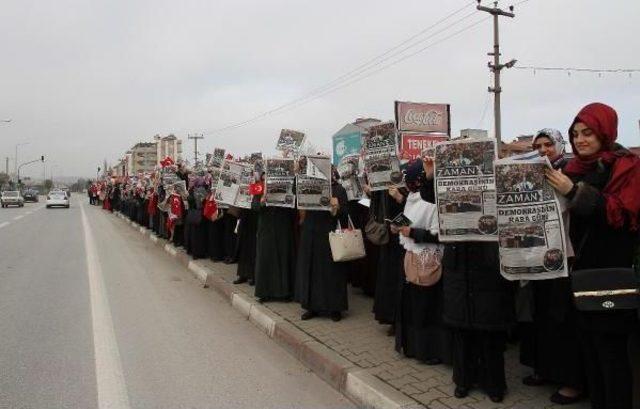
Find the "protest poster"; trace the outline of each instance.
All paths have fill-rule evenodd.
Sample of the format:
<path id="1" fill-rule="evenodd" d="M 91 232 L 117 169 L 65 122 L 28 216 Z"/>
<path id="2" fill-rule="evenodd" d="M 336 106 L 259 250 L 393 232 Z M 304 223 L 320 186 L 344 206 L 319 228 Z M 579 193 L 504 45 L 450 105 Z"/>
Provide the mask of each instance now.
<path id="1" fill-rule="evenodd" d="M 425 133 L 438 133 L 446 135 L 450 135 L 450 104 L 419 103 L 395 101 L 395 112 L 397 127 L 398 131 L 409 131 Z"/>
<path id="2" fill-rule="evenodd" d="M 305 134 L 301 132 L 293 130 L 286 129 L 282 129 L 278 140 L 276 145 L 276 149 L 283 152 L 298 152 L 303 143 L 305 139 Z"/>
<path id="3" fill-rule="evenodd" d="M 242 172 L 242 165 L 234 161 L 225 159 L 223 162 L 214 196 L 220 208 L 223 208 L 236 205 L 235 204 L 236 197 L 238 193 L 240 180 Z"/>
<path id="4" fill-rule="evenodd" d="M 252 201 L 252 196 L 249 190 L 249 186 L 254 182 L 254 166 L 249 163 L 240 163 L 241 169 L 239 181 L 238 186 L 238 192 L 236 196 L 235 203 L 234 205 L 239 208 L 250 209 Z"/>
<path id="5" fill-rule="evenodd" d="M 356 154 L 352 155 L 344 156 L 336 167 L 338 173 L 340 177 L 340 183 L 346 191 L 348 200 L 359 200 L 364 196 L 363 183 L 361 177 L 361 162 L 360 154 Z"/>
<path id="6" fill-rule="evenodd" d="M 400 158 L 402 162 L 406 162 L 420 158 L 423 151 L 427 149 L 433 148 L 435 144 L 446 141 L 449 139 L 448 135 L 444 134 L 407 132 L 400 132 Z"/>
<path id="7" fill-rule="evenodd" d="M 166 167 L 161 169 L 160 173 L 160 177 L 161 183 L 166 190 L 174 184 L 180 180 L 176 172 L 175 167 Z"/>
<path id="8" fill-rule="evenodd" d="M 362 147 L 362 133 L 359 131 L 345 134 L 334 135 L 332 142 L 333 142 L 333 165 L 339 165 L 342 159 L 347 156 L 360 155 Z"/>
<path id="9" fill-rule="evenodd" d="M 372 191 L 384 190 L 393 185 L 402 185 L 403 181 L 403 175 L 400 169 L 400 164 L 397 153 L 395 125 L 392 121 L 377 125 L 371 126 L 368 133 L 362 137 L 364 165 L 365 171 Z"/>
<path id="10" fill-rule="evenodd" d="M 331 186 L 331 164 L 329 156 L 322 156 L 308 155 L 300 158 L 296 186 L 297 208 L 307 210 L 330 210 Z"/>
<path id="11" fill-rule="evenodd" d="M 567 259 L 567 247 L 562 214 L 562 205 L 557 194 L 545 177 L 545 169 L 551 166 L 547 157 L 538 157 L 526 159 L 508 158 L 495 161 L 498 235 L 501 274 L 508 280 L 541 280 L 568 276 Z"/>
<path id="12" fill-rule="evenodd" d="M 225 160 L 225 156 L 226 150 L 221 148 L 215 148 L 213 154 L 209 155 L 207 155 L 207 164 L 206 162 L 207 167 L 217 169 L 221 168 L 224 160 Z"/>
<path id="13" fill-rule="evenodd" d="M 497 241 L 496 194 L 495 177 L 493 165 L 496 153 L 496 144 L 494 140 L 481 140 L 461 139 L 453 141 L 443 142 L 435 146 L 435 192 L 438 210 L 439 224 L 439 237 L 441 242 L 468 241 Z"/>
<path id="14" fill-rule="evenodd" d="M 295 207 L 295 195 L 293 192 L 295 180 L 294 159 L 290 158 L 267 158 L 265 162 L 265 200 L 267 206 L 284 207 L 292 208 Z"/>

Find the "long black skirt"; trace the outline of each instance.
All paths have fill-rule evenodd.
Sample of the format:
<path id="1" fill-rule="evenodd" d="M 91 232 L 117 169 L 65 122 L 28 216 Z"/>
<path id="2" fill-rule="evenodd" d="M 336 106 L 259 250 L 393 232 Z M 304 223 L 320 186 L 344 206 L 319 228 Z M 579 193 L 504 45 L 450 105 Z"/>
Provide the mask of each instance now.
<path id="1" fill-rule="evenodd" d="M 430 287 L 420 286 L 405 282 L 402 287 L 400 305 L 398 312 L 398 319 L 396 323 L 396 349 L 403 352 L 405 356 L 423 361 L 438 359 L 443 363 L 452 364 L 452 344 L 453 340 L 451 330 L 442 323 L 442 309 L 443 301 L 442 280 L 435 285 Z"/>
<path id="2" fill-rule="evenodd" d="M 255 273 L 256 247 L 256 242 L 258 219 L 258 212 L 244 208 L 241 213 L 240 218 L 240 223 L 238 227 L 238 264 L 237 273 L 238 277 L 242 279 L 253 280 Z"/>
<path id="3" fill-rule="evenodd" d="M 453 329 L 453 381 L 458 386 L 470 389 L 477 383 L 488 395 L 492 396 L 504 394 L 506 387 L 504 353 L 507 336 L 506 332 L 500 331 L 490 331 L 457 328 Z"/>
<path id="4" fill-rule="evenodd" d="M 379 247 L 379 255 L 375 296 L 373 308 L 375 319 L 382 324 L 394 324 L 396 320 L 396 307 L 398 304 L 399 296 L 404 278 L 403 270 L 401 261 L 403 256 L 404 250 L 400 245 L 397 237 L 392 236 L 387 244 Z"/>
<path id="5" fill-rule="evenodd" d="M 232 215 L 226 210 L 225 213 L 221 221 L 224 226 L 223 238 L 224 244 L 224 259 L 231 262 L 235 262 L 237 259 L 237 233 L 235 232 L 238 220 L 238 218 Z"/>
<path id="6" fill-rule="evenodd" d="M 188 224 L 188 234 L 184 236 L 188 243 L 188 247 L 186 244 L 185 248 L 187 248 L 190 255 L 195 259 L 199 259 L 207 257 L 207 242 L 208 238 L 206 229 L 202 220 L 200 223 Z"/>
<path id="7" fill-rule="evenodd" d="M 216 262 L 223 261 L 225 257 L 224 240 L 224 225 L 221 219 L 214 222 L 207 220 L 205 223 L 205 228 L 207 232 L 207 253 L 209 258 Z"/>

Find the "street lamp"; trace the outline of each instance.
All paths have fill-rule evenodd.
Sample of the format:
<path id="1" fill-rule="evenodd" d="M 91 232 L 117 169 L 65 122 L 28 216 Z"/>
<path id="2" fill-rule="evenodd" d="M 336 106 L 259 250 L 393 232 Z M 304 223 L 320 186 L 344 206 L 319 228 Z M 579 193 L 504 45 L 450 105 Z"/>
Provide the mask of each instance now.
<path id="1" fill-rule="evenodd" d="M 30 143 L 28 142 L 22 142 L 24 143 L 19 143 L 15 145 L 14 167 L 14 173 L 16 176 L 17 178 L 18 170 L 18 147 L 20 146 L 24 146 Z"/>

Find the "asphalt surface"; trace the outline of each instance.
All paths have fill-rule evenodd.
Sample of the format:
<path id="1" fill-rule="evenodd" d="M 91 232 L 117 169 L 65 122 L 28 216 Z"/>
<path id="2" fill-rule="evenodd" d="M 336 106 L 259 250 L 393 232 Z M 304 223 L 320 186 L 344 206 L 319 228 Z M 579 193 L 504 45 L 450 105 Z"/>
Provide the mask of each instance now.
<path id="1" fill-rule="evenodd" d="M 18 208 L 0 209 L 0 392 L 0 408 L 101 408 L 337 408 L 354 407 L 349 401 L 313 374 L 234 311 L 216 292 L 201 288 L 187 271 L 173 259 L 118 219 L 86 203 L 84 197 L 73 196 L 71 209 L 45 209 L 43 200 Z"/>

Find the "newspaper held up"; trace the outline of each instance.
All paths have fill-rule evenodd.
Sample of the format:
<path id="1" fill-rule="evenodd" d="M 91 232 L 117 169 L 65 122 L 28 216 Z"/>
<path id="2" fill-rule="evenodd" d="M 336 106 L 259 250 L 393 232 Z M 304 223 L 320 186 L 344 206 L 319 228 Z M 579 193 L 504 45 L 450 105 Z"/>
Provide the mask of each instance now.
<path id="1" fill-rule="evenodd" d="M 296 188 L 297 206 L 299 209 L 310 210 L 319 210 L 330 211 L 331 187 L 331 164 L 329 156 L 320 156 L 310 155 L 299 158 L 299 165 Z"/>
<path id="2" fill-rule="evenodd" d="M 362 161 L 359 154 L 355 154 L 342 157 L 337 167 L 337 171 L 340 177 L 340 183 L 346 191 L 348 201 L 356 200 L 360 200 L 364 195 L 362 175 Z"/>
<path id="3" fill-rule="evenodd" d="M 440 242 L 468 241 L 497 241 L 496 194 L 495 178 L 493 164 L 496 153 L 496 144 L 494 140 L 478 139 L 463 139 L 454 141 L 442 142 L 435 146 L 435 191 L 438 210 Z"/>
<path id="4" fill-rule="evenodd" d="M 282 129 L 278 140 L 276 145 L 276 149 L 282 152 L 290 152 L 297 153 L 305 140 L 305 135 L 303 132 L 287 129 Z"/>
<path id="5" fill-rule="evenodd" d="M 267 206 L 295 208 L 295 201 L 294 187 L 295 181 L 294 158 L 267 158 L 265 162 L 265 200 Z"/>
<path id="6" fill-rule="evenodd" d="M 235 207 L 246 209 L 250 209 L 252 202 L 252 195 L 250 194 L 249 187 L 254 181 L 254 165 L 249 163 L 238 163 L 241 167 L 241 171 L 239 181 L 238 192 L 235 201 Z"/>
<path id="7" fill-rule="evenodd" d="M 397 149 L 395 125 L 392 121 L 369 127 L 369 132 L 362 137 L 364 165 L 370 186 L 372 191 L 385 190 L 392 186 L 398 186 L 403 184 L 403 175 L 400 169 L 400 162 L 397 155 Z"/>
<path id="8" fill-rule="evenodd" d="M 215 148 L 213 154 L 207 155 L 207 162 L 206 164 L 208 168 L 220 169 L 222 167 L 225 157 L 226 150 L 221 148 Z"/>
<path id="9" fill-rule="evenodd" d="M 231 160 L 224 160 L 220 173 L 214 197 L 217 202 L 219 207 L 223 208 L 227 208 L 230 206 L 234 206 L 238 192 L 243 165 Z"/>
<path id="10" fill-rule="evenodd" d="M 562 214 L 562 207 L 558 196 L 545 177 L 545 168 L 552 167 L 545 156 L 527 159 L 506 158 L 495 162 L 498 233 L 501 274 L 508 280 L 542 280 L 568 276 L 566 239 Z"/>

